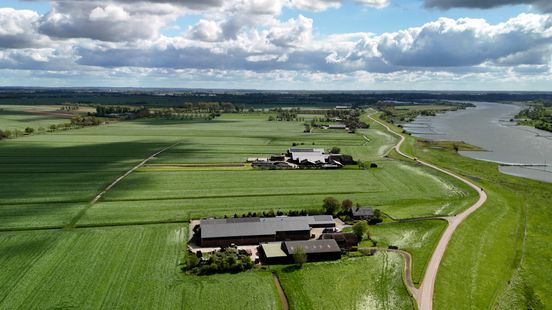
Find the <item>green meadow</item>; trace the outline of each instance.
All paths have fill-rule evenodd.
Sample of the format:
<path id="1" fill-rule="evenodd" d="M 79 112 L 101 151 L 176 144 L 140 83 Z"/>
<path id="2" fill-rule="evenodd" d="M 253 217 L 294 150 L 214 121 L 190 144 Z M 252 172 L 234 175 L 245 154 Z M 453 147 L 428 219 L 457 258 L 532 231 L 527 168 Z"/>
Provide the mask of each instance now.
<path id="1" fill-rule="evenodd" d="M 412 309 L 414 305 L 403 282 L 401 273 L 403 264 L 401 257 L 397 254 L 381 252 L 371 257 L 345 258 L 339 261 L 314 263 L 307 264 L 298 270 L 293 268 L 276 268 L 278 276 L 286 293 L 291 309 Z"/>
<path id="2" fill-rule="evenodd" d="M 185 225 L 150 225 L 125 227 L 80 229 L 69 231 L 62 230 L 44 231 L 8 232 L 0 234 L 0 309 L 25 309 L 65 309 L 69 308 L 90 309 L 211 309 L 215 308 L 234 309 L 280 309 L 280 305 L 270 272 L 249 272 L 233 275 L 217 275 L 209 277 L 186 276 L 178 270 L 186 239 L 187 229 Z"/>
<path id="3" fill-rule="evenodd" d="M 376 207 L 395 218 L 456 214 L 475 199 L 473 192 L 457 181 L 412 163 L 403 162 L 382 157 L 397 140 L 378 128 L 359 130 L 355 135 L 341 131 L 320 131 L 305 134 L 301 122 L 268 122 L 265 114 L 226 114 L 214 121 L 167 121 L 152 119 L 120 122 L 94 127 L 28 136 L 0 142 L 0 280 L 0 308 L 184 308 L 277 309 L 281 307 L 270 273 L 259 271 L 240 274 L 197 277 L 183 275 L 178 269 L 185 247 L 185 222 L 192 218 L 278 210 L 320 209 L 323 198 L 330 196 Z M 399 256 L 379 254 L 373 257 L 348 259 L 333 263 L 306 264 L 303 270 L 281 273 L 283 286 L 296 309 L 333 308 L 336 294 L 349 294 L 344 304 L 355 308 L 412 308 L 412 303 L 401 280 L 402 264 Z M 292 145 L 329 148 L 336 146 L 358 159 L 378 163 L 378 169 L 359 170 L 355 167 L 331 171 L 316 170 L 272 171 L 219 169 L 197 170 L 182 169 L 177 165 L 196 164 L 242 163 L 246 158 L 284 152 Z M 417 237 L 400 244 L 414 255 L 415 274 L 426 260 L 438 229 L 432 225 L 416 228 L 403 226 Z M 171 145 L 172 147 L 120 182 L 97 203 L 90 206 L 91 200 L 118 177 L 157 151 Z M 313 282 L 317 279 L 342 283 L 330 299 L 316 303 L 314 297 L 323 294 L 323 287 Z M 376 227 L 373 236 L 381 236 L 381 242 L 396 243 L 398 232 Z M 309 289 L 293 292 L 300 285 Z M 349 285 L 340 274 L 346 275 Z"/>
<path id="4" fill-rule="evenodd" d="M 426 220 L 422 221 L 398 223 L 373 226 L 369 231 L 371 239 L 377 242 L 378 247 L 396 246 L 405 251 L 409 252 L 412 257 L 412 280 L 415 285 L 419 285 L 425 272 L 426 264 L 429 260 L 438 241 L 447 224 L 444 220 Z"/>

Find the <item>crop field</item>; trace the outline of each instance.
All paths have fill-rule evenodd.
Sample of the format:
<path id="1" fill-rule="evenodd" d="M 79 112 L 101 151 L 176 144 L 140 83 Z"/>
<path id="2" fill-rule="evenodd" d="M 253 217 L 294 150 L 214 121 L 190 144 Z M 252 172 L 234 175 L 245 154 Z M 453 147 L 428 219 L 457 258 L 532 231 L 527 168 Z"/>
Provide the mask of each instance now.
<path id="1" fill-rule="evenodd" d="M 35 130 L 41 127 L 47 129 L 49 125 L 67 122 L 67 119 L 71 118 L 73 112 L 66 112 L 56 111 L 60 107 L 52 106 L 31 106 L 9 105 L 0 105 L 0 129 L 5 130 L 23 130 L 28 127 L 34 128 Z"/>
<path id="2" fill-rule="evenodd" d="M 458 191 L 450 190 L 456 188 L 452 180 L 429 177 L 417 173 L 415 169 L 420 169 L 431 176 L 425 169 L 389 161 L 381 161 L 379 169 L 359 170 L 337 170 L 261 171 L 257 170 L 245 171 L 184 171 L 138 172 L 131 175 L 106 195 L 102 201 L 89 209 L 80 224 L 156 221 L 165 221 L 212 216 L 220 216 L 272 210 L 283 210 L 320 209 L 323 198 L 331 196 L 341 199 L 350 199 L 363 205 L 375 206 L 395 217 L 406 217 L 432 215 L 436 212 L 443 214 L 453 213 L 464 206 L 469 192 L 458 187 Z"/>
<path id="3" fill-rule="evenodd" d="M 302 269 L 288 268 L 280 268 L 277 272 L 292 309 L 410 309 L 414 307 L 402 279 L 402 258 L 397 254 L 381 252 L 371 257 L 348 258 L 333 262 L 312 263 L 304 265 Z"/>
<path id="4" fill-rule="evenodd" d="M 178 225 L 149 225 L 129 227 L 81 229 L 70 231 L 52 231 L 12 232 L 0 233 L 0 309 L 25 308 L 29 309 L 78 308 L 93 309 L 108 308 L 143 309 L 211 309 L 215 308 L 234 309 L 281 309 L 270 273 L 258 272 L 248 272 L 235 275 L 219 275 L 208 277 L 185 276 L 177 270 L 185 242 L 187 227 Z"/>
<path id="5" fill-rule="evenodd" d="M 385 247 L 390 245 L 397 246 L 402 250 L 409 252 L 412 257 L 412 279 L 414 284 L 419 284 L 423 277 L 426 265 L 442 233 L 447 225 L 445 221 L 437 220 L 427 220 L 425 221 L 408 222 L 396 224 L 380 225 L 370 227 L 370 238 L 377 242 L 377 247 Z"/>
<path id="6" fill-rule="evenodd" d="M 270 273 L 260 271 L 204 277 L 184 276 L 178 268 L 185 242 L 183 222 L 191 218 L 228 215 L 275 210 L 320 209 L 324 197 L 348 198 L 365 205 L 374 206 L 397 218 L 438 214 L 454 214 L 468 205 L 474 194 L 457 181 L 416 165 L 380 157 L 396 142 L 393 137 L 376 128 L 360 130 L 355 135 L 342 131 L 323 131 L 304 134 L 302 122 L 268 122 L 264 114 L 230 114 L 211 122 L 189 121 L 167 121 L 152 119 L 120 122 L 94 127 L 28 136 L 0 142 L 0 267 L 0 308 L 115 308 L 192 308 L 279 309 L 280 305 Z M 329 264 L 307 264 L 302 271 L 288 273 L 288 287 L 312 285 L 312 291 L 298 291 L 290 296 L 292 305 L 319 307 L 312 300 L 323 288 L 311 283 L 318 277 L 328 277 L 325 281 L 341 281 L 340 294 L 350 294 L 356 308 L 365 306 L 410 308 L 411 304 L 401 280 L 402 263 L 399 256 L 378 254 L 374 257 L 351 259 Z M 359 170 L 355 167 L 339 170 L 264 171 L 224 166 L 243 162 L 245 158 L 285 152 L 293 144 L 306 147 L 337 147 L 359 159 L 378 163 L 378 169 Z M 170 145 L 175 145 L 120 182 L 92 207 L 90 201 L 117 178 L 152 154 Z M 382 242 L 396 242 L 396 232 L 381 230 Z M 431 244 L 432 237 L 419 237 L 423 230 L 412 229 L 412 234 Z M 423 260 L 425 253 L 414 246 L 411 251 Z M 351 279 L 351 287 L 340 277 L 341 272 Z M 336 272 L 323 273 L 326 267 Z"/>

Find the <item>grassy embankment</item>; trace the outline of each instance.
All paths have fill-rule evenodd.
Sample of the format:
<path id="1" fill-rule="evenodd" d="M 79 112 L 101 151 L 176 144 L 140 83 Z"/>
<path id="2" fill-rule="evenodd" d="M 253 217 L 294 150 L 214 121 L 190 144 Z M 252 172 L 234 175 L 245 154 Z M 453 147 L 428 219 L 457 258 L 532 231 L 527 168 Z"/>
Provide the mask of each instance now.
<path id="1" fill-rule="evenodd" d="M 548 184 L 501 174 L 497 164 L 479 161 L 460 156 L 446 144 L 423 142 L 408 136 L 402 150 L 417 157 L 469 178 L 485 189 L 489 197 L 487 203 L 464 222 L 454 234 L 441 265 L 437 279 L 434 305 L 436 309 L 444 309 L 454 305 L 458 309 L 475 309 L 488 308 L 511 309 L 526 309 L 530 307 L 541 307 L 548 308 L 552 306 L 551 291 L 552 253 L 547 245 L 551 242 L 552 228 L 549 223 L 552 219 L 552 210 L 549 205 L 552 200 L 552 184 Z M 401 158 L 396 153 L 394 157 Z"/>

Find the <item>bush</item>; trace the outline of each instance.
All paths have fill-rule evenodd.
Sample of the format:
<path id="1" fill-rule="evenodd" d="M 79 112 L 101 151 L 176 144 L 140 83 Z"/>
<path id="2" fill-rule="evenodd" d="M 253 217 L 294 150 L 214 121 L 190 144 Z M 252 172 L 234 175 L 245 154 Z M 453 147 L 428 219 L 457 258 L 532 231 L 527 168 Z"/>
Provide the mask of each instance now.
<path id="1" fill-rule="evenodd" d="M 375 163 L 371 163 L 370 166 L 370 168 L 378 168 L 378 165 Z"/>
<path id="2" fill-rule="evenodd" d="M 339 147 L 332 147 L 331 151 L 330 149 L 330 154 L 340 154 L 341 150 Z"/>
<path id="3" fill-rule="evenodd" d="M 218 273 L 226 273 L 228 272 L 235 273 L 251 269 L 254 265 L 250 257 L 246 255 L 239 255 L 237 250 L 233 248 L 227 248 L 225 249 L 211 254 L 207 260 L 201 260 L 198 258 L 199 254 L 188 253 L 187 264 L 185 268 L 188 272 L 200 275 L 208 275 Z"/>

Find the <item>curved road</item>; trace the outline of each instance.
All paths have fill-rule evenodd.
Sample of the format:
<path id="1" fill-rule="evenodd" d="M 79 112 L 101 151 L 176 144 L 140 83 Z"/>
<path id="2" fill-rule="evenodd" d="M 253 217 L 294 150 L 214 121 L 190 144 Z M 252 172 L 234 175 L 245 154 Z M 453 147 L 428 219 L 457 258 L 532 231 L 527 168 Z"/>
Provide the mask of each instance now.
<path id="1" fill-rule="evenodd" d="M 437 166 L 417 159 L 402 152 L 400 148 L 405 140 L 404 136 L 394 131 L 386 124 L 372 117 L 375 113 L 368 115 L 370 119 L 386 128 L 390 132 L 401 139 L 394 148 L 398 154 L 404 157 L 418 162 L 421 164 L 439 171 L 455 178 L 466 184 L 478 192 L 479 196 L 479 200 L 473 205 L 461 213 L 455 216 L 447 218 L 449 224 L 438 243 L 427 266 L 424 277 L 419 289 L 412 291 L 414 297 L 420 310 L 432 310 L 434 289 L 437 274 L 440 263 L 450 240 L 457 227 L 471 214 L 481 207 L 487 199 L 487 195 L 482 189 L 463 177 L 455 174 Z"/>

